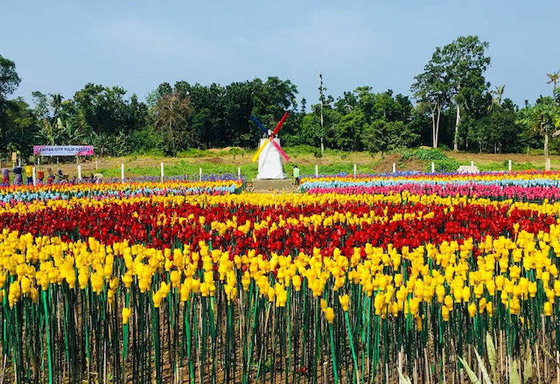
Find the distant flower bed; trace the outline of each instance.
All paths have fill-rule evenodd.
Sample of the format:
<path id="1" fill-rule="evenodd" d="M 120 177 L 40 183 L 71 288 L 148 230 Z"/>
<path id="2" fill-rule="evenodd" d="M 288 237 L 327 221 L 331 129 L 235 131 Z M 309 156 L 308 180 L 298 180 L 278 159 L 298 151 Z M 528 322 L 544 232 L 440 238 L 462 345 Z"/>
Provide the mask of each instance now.
<path id="1" fill-rule="evenodd" d="M 28 186 L 20 186 L 0 187 L 0 204 L 52 200 L 67 200 L 75 198 L 86 198 L 101 199 L 108 198 L 145 197 L 167 195 L 219 194 L 227 194 L 234 193 L 242 187 L 243 181 L 231 179 L 219 180 L 216 176 L 215 180 L 199 181 L 190 181 L 177 179 L 160 182 L 149 181 L 139 178 L 135 181 L 115 182 L 105 181 L 101 183 L 63 184 Z"/>
<path id="2" fill-rule="evenodd" d="M 557 201 L 560 197 L 560 172 L 545 172 L 532 171 L 528 172 L 504 173 L 485 173 L 473 175 L 453 174 L 435 174 L 417 173 L 356 176 L 324 176 L 316 178 L 309 177 L 302 180 L 301 187 L 302 191 L 313 194 L 335 193 L 346 194 L 390 194 L 401 193 L 405 191 L 422 195 L 436 194 L 440 196 L 453 196 L 457 195 L 473 197 L 484 197 L 496 199 L 541 200 L 547 199 Z"/>

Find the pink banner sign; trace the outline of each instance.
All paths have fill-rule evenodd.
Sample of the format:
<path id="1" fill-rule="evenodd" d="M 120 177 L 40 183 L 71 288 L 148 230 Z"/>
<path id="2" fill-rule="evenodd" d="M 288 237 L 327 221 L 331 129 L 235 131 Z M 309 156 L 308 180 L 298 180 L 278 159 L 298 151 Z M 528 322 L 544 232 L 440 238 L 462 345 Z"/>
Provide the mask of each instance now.
<path id="1" fill-rule="evenodd" d="M 94 146 L 34 146 L 33 149 L 34 156 L 94 156 Z"/>

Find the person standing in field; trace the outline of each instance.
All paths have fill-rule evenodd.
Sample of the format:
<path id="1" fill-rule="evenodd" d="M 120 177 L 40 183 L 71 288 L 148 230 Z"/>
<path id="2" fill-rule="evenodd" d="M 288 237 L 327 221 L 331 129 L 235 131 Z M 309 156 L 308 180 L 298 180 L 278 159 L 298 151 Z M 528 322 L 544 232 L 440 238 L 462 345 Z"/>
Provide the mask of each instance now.
<path id="1" fill-rule="evenodd" d="M 48 168 L 47 171 L 48 174 L 47 179 L 47 185 L 52 185 L 54 183 L 55 177 L 51 168 Z"/>
<path id="2" fill-rule="evenodd" d="M 298 186 L 299 186 L 300 180 L 300 173 L 299 169 L 297 165 L 294 165 L 293 172 L 293 176 L 295 180 L 295 185 Z"/>
<path id="3" fill-rule="evenodd" d="M 10 175 L 9 174 L 10 170 L 7 168 L 3 168 L 2 171 L 2 185 L 4 186 L 8 186 L 10 185 L 10 181 L 9 179 Z"/>
<path id="4" fill-rule="evenodd" d="M 32 170 L 32 166 L 28 164 L 25 166 L 25 170 L 27 181 L 27 185 L 32 185 L 33 183 Z"/>
<path id="5" fill-rule="evenodd" d="M 22 176 L 23 170 L 21 166 L 17 166 L 13 168 L 14 178 L 14 185 L 22 185 Z"/>

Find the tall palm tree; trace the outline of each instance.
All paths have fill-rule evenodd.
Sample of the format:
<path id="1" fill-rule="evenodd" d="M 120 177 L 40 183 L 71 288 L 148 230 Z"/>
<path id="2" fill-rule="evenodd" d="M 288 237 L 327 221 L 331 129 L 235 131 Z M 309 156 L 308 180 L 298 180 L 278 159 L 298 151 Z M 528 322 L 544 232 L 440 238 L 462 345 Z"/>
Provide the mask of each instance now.
<path id="1" fill-rule="evenodd" d="M 560 79 L 560 71 L 557 71 L 553 73 L 548 73 L 547 75 L 549 79 L 550 80 L 546 83 L 549 84 L 553 83 L 553 89 L 555 92 L 557 85 L 557 84 Z"/>
<path id="2" fill-rule="evenodd" d="M 493 109 L 494 105 L 501 105 L 502 103 L 502 98 L 504 93 L 505 85 L 498 85 L 495 90 L 490 91 L 490 92 L 492 96 L 492 102 L 488 107 L 488 112 L 491 113 Z"/>

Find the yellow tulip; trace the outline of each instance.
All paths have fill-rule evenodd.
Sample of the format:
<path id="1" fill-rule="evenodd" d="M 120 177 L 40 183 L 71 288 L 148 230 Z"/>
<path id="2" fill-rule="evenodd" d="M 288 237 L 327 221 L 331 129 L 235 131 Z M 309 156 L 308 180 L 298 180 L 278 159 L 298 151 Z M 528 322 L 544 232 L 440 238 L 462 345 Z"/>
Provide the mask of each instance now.
<path id="1" fill-rule="evenodd" d="M 442 317 L 445 322 L 449 321 L 449 310 L 447 306 L 442 306 L 441 310 L 442 312 Z"/>
<path id="2" fill-rule="evenodd" d="M 297 275 L 294 275 L 292 278 L 292 285 L 293 285 L 296 292 L 298 292 L 300 291 L 301 283 L 302 283 L 301 276 Z"/>
<path id="3" fill-rule="evenodd" d="M 552 308 L 552 303 L 551 303 L 547 301 L 547 302 L 544 303 L 544 312 L 546 316 L 550 316 L 552 315 L 552 311 L 553 307 Z"/>
<path id="4" fill-rule="evenodd" d="M 328 306 L 325 310 L 325 317 L 328 323 L 331 324 L 333 323 L 334 317 L 334 312 L 333 308 L 329 307 Z"/>
<path id="5" fill-rule="evenodd" d="M 347 295 L 341 295 L 343 296 L 339 296 L 339 301 L 342 307 L 345 312 L 348 311 L 349 301 L 349 296 Z"/>
<path id="6" fill-rule="evenodd" d="M 474 317 L 475 316 L 477 311 L 476 304 L 474 303 L 470 303 L 468 306 L 468 310 L 470 317 Z"/>
<path id="7" fill-rule="evenodd" d="M 161 293 L 158 289 L 158 291 L 152 294 L 152 298 L 154 305 L 155 308 L 159 308 L 162 298 Z"/>
<path id="8" fill-rule="evenodd" d="M 170 272 L 170 280 L 173 288 L 177 288 L 179 286 L 181 279 L 181 271 L 175 270 Z"/>
<path id="9" fill-rule="evenodd" d="M 123 325 L 129 324 L 128 323 L 128 319 L 130 316 L 130 308 L 123 307 Z"/>

